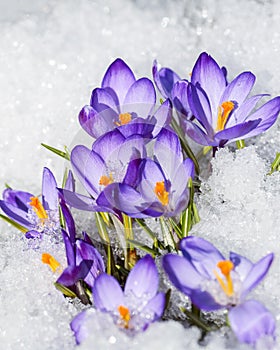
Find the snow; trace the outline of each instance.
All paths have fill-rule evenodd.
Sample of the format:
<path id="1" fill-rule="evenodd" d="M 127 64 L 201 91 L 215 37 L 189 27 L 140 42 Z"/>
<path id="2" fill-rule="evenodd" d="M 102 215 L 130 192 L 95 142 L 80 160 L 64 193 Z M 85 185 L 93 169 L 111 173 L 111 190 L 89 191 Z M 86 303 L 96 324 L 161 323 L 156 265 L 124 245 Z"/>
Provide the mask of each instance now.
<path id="1" fill-rule="evenodd" d="M 220 63 L 227 66 L 230 78 L 245 70 L 250 70 L 258 77 L 254 93 L 269 93 L 273 97 L 279 94 L 279 37 L 280 4 L 275 0 L 230 0 L 170 1 L 126 0 L 34 1 L 7 1 L 0 0 L 0 116 L 0 184 L 40 194 L 42 167 L 47 166 L 53 170 L 58 180 L 62 180 L 65 162 L 40 146 L 41 141 L 62 150 L 65 145 L 70 149 L 79 142 L 88 143 L 89 139 L 79 127 L 77 116 L 82 106 L 88 103 L 92 88 L 99 85 L 106 68 L 116 57 L 122 57 L 131 66 L 138 77 L 151 75 L 152 62 L 156 58 L 161 65 L 171 67 L 183 77 L 187 77 L 200 51 L 207 51 Z M 276 257 L 268 276 L 252 295 L 264 303 L 280 323 L 279 277 L 280 173 L 266 175 L 279 147 L 280 126 L 279 121 L 268 133 L 247 142 L 247 148 L 235 152 L 231 147 L 219 151 L 203 172 L 202 192 L 197 201 L 201 222 L 193 228 L 193 233 L 210 240 L 226 255 L 232 250 L 255 261 L 272 251 Z M 28 248 L 21 233 L 0 221 L 0 340 L 2 349 L 75 349 L 75 341 L 68 324 L 82 307 L 65 299 L 53 286 L 56 277 L 41 261 L 41 254 L 46 251 L 54 255 L 61 264 L 65 264 L 64 248 L 46 241 L 35 250 Z M 89 319 L 90 337 L 79 347 L 84 350 L 99 349 L 198 349 L 199 330 L 185 327 L 174 321 L 166 321 L 154 324 L 143 334 L 131 339 L 114 326 L 107 316 L 91 309 L 92 315 Z M 238 344 L 231 335 L 226 337 L 222 331 L 208 336 L 204 341 L 205 349 L 247 349 L 247 346 Z M 82 215 L 78 222 L 92 229 L 92 221 Z M 256 347 L 263 350 L 269 340 L 265 339 Z"/>

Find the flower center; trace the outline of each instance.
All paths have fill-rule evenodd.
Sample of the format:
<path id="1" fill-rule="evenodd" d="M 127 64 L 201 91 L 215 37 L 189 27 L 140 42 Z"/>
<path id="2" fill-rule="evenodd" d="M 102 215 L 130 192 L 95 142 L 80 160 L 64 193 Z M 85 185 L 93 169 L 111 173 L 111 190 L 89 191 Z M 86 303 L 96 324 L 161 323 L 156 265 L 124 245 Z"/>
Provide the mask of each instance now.
<path id="1" fill-rule="evenodd" d="M 162 182 L 157 182 L 155 187 L 154 190 L 155 193 L 159 200 L 162 204 L 163 206 L 167 206 L 169 201 L 169 192 L 166 191 L 165 185 L 164 181 L 160 181 Z"/>
<path id="2" fill-rule="evenodd" d="M 224 130 L 225 126 L 226 123 L 231 112 L 234 108 L 234 103 L 230 101 L 225 101 L 227 102 L 223 102 L 218 108 L 218 117 L 217 122 L 216 131 L 219 131 Z"/>
<path id="3" fill-rule="evenodd" d="M 220 270 L 222 274 L 225 277 L 225 281 L 218 273 L 218 272 L 214 270 L 214 274 L 220 285 L 225 294 L 230 297 L 233 296 L 234 292 L 233 283 L 230 273 L 233 270 L 234 266 L 232 262 L 224 260 L 225 261 L 222 261 L 218 262 L 217 266 Z"/>
<path id="4" fill-rule="evenodd" d="M 39 197 L 30 197 L 31 202 L 29 203 L 38 217 L 38 218 L 42 220 L 42 221 L 48 218 L 48 217 L 47 213 L 42 204 L 38 198 Z"/>
<path id="5" fill-rule="evenodd" d="M 127 124 L 131 121 L 132 117 L 133 116 L 129 113 L 122 113 L 120 114 L 119 115 L 119 122 L 115 122 L 116 125 L 119 126 Z"/>
<path id="6" fill-rule="evenodd" d="M 108 185 L 114 182 L 114 180 L 111 172 L 109 175 L 109 177 L 105 175 L 101 176 L 99 181 L 99 185 L 102 185 L 106 187 Z"/>
<path id="7" fill-rule="evenodd" d="M 123 322 L 123 324 L 124 328 L 128 329 L 129 327 L 129 322 L 131 318 L 129 309 L 122 305 L 121 304 L 118 308 L 118 312 L 119 310 L 120 317 Z"/>
<path id="8" fill-rule="evenodd" d="M 47 253 L 43 253 L 42 256 L 42 262 L 49 265 L 53 272 L 55 272 L 57 270 L 60 265 L 60 263 L 51 255 Z"/>

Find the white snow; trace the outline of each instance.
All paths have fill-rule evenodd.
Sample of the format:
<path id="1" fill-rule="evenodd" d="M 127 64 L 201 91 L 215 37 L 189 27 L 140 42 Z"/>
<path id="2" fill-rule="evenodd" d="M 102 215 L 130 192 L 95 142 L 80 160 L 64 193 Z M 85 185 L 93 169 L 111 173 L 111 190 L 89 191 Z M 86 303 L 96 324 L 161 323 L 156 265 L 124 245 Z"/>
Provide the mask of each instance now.
<path id="1" fill-rule="evenodd" d="M 273 96 L 279 95 L 280 3 L 275 0 L 216 0 L 185 1 L 111 0 L 11 1 L 0 0 L 0 182 L 2 189 L 6 183 L 15 188 L 40 194 L 42 168 L 47 165 L 56 175 L 59 182 L 62 178 L 65 162 L 40 146 L 41 141 L 60 149 L 66 145 L 70 148 L 78 142 L 89 143 L 88 138 L 80 128 L 77 117 L 79 111 L 89 100 L 92 88 L 99 85 L 106 68 L 115 58 L 120 57 L 127 61 L 138 77 L 151 75 L 152 62 L 156 58 L 161 65 L 171 67 L 183 77 L 187 77 L 200 51 L 207 51 L 222 65 L 227 66 L 230 78 L 245 70 L 250 70 L 258 77 L 254 93 L 269 93 Z M 268 133 L 247 142 L 247 148 L 233 152 L 232 148 L 220 150 L 211 163 L 212 174 L 209 178 L 203 173 L 202 192 L 197 200 L 201 221 L 192 232 L 213 242 L 225 255 L 231 250 L 247 256 L 255 262 L 271 251 L 276 256 L 269 275 L 253 294 L 274 314 L 280 327 L 279 229 L 280 225 L 280 172 L 267 176 L 276 151 L 280 150 L 280 121 Z M 0 221 L 0 349 L 75 349 L 75 342 L 68 324 L 81 307 L 66 300 L 53 286 L 56 277 L 41 261 L 41 253 L 47 251 L 65 265 L 64 249 L 62 245 L 54 246 L 46 240 L 37 250 L 28 249 L 21 233 Z M 195 328 L 185 328 L 172 320 L 154 324 L 145 333 L 131 339 L 114 326 L 108 316 L 93 310 L 89 322 L 91 336 L 79 347 L 84 350 L 95 349 L 198 349 L 199 331 Z M 248 349 L 221 332 L 207 336 L 205 349 Z M 92 224 L 83 215 L 79 222 L 90 228 Z M 266 339 L 256 348 L 264 350 Z"/>

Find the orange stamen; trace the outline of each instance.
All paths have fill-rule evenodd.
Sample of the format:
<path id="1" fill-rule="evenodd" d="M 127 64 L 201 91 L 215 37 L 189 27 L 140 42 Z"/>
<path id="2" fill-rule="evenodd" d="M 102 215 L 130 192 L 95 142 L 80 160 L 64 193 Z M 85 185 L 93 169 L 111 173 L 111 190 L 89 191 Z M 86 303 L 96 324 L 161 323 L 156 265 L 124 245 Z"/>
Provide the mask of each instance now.
<path id="1" fill-rule="evenodd" d="M 217 279 L 221 287 L 227 296 L 231 297 L 234 293 L 233 282 L 230 273 L 233 269 L 234 268 L 234 264 L 230 261 L 219 261 L 217 265 L 221 272 L 224 276 L 226 280 L 226 282 L 221 278 L 217 271 L 214 271 L 215 276 Z"/>
<path id="2" fill-rule="evenodd" d="M 109 177 L 105 175 L 101 176 L 99 181 L 99 185 L 102 185 L 106 187 L 108 185 L 114 182 L 114 180 L 112 174 L 110 173 Z"/>
<path id="3" fill-rule="evenodd" d="M 60 263 L 51 255 L 47 253 L 43 253 L 42 256 L 42 262 L 49 265 L 53 272 L 55 272 L 57 270 L 60 265 Z"/>
<path id="4" fill-rule="evenodd" d="M 116 125 L 119 126 L 127 124 L 131 121 L 132 117 L 130 113 L 122 113 L 120 114 L 119 115 L 119 121 L 121 122 L 115 122 Z"/>
<path id="5" fill-rule="evenodd" d="M 155 187 L 154 190 L 155 193 L 162 204 L 162 205 L 167 206 L 169 201 L 169 192 L 167 192 L 165 188 L 165 184 L 164 181 L 160 181 L 162 182 L 157 182 Z"/>
<path id="6" fill-rule="evenodd" d="M 48 218 L 48 216 L 42 204 L 38 198 L 39 197 L 32 197 L 30 198 L 31 202 L 28 204 L 30 204 L 37 215 L 38 217 L 39 218 L 43 220 Z"/>
<path id="7" fill-rule="evenodd" d="M 121 318 L 124 322 L 124 326 L 125 328 L 129 328 L 129 322 L 131 317 L 130 314 L 129 309 L 122 305 L 121 304 L 118 308 L 119 313 Z"/>
<path id="8" fill-rule="evenodd" d="M 227 102 L 223 102 L 218 108 L 218 115 L 216 131 L 219 131 L 224 130 L 225 125 L 231 112 L 234 108 L 234 103 L 230 101 L 225 101 Z"/>

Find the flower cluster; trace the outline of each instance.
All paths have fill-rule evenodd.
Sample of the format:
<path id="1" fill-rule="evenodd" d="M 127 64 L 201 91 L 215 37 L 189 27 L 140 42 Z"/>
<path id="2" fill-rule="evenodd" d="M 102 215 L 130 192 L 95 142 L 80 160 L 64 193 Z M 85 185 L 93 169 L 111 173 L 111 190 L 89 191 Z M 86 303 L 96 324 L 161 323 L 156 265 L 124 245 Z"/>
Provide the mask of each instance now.
<path id="1" fill-rule="evenodd" d="M 2 218 L 22 231 L 30 243 L 30 249 L 40 249 L 47 236 L 54 245 L 64 245 L 67 264 L 61 269 L 58 261 L 49 253 L 42 253 L 42 262 L 49 265 L 56 277 L 55 286 L 67 297 L 80 299 L 83 304 L 111 315 L 116 325 L 131 336 L 138 332 L 145 331 L 150 324 L 161 319 L 168 305 L 169 293 L 160 282 L 164 273 L 176 288 L 188 297 L 195 315 L 191 311 L 185 312 L 187 318 L 203 329 L 211 330 L 203 316 L 203 312 L 213 312 L 223 309 L 228 316 L 223 325 L 229 325 L 239 341 L 254 345 L 263 335 L 275 337 L 275 320 L 271 313 L 258 301 L 247 299 L 249 292 L 259 284 L 267 274 L 274 257 L 272 252 L 256 263 L 231 251 L 228 259 L 209 242 L 199 237 L 188 235 L 192 228 L 200 219 L 195 203 L 195 194 L 199 195 L 199 160 L 189 145 L 188 138 L 205 147 L 202 154 L 212 148 L 214 157 L 216 151 L 230 142 L 237 141 L 238 147 L 244 147 L 243 139 L 260 134 L 273 125 L 280 111 L 280 97 L 275 97 L 256 109 L 257 104 L 264 94 L 248 97 L 255 82 L 255 76 L 250 72 L 243 72 L 229 83 L 226 69 L 219 66 L 213 58 L 206 53 L 202 53 L 198 58 L 188 79 L 182 79 L 170 68 L 159 68 L 155 61 L 152 71 L 155 84 L 164 99 L 157 107 L 156 91 L 153 82 L 147 78 L 136 79 L 134 73 L 122 59 L 118 58 L 108 68 L 102 80 L 101 86 L 93 89 L 89 105 L 84 106 L 78 116 L 81 126 L 92 138 L 92 147 L 82 144 L 76 145 L 69 154 L 48 146 L 51 150 L 70 161 L 73 172 L 69 170 L 62 185 L 58 186 L 54 176 L 48 168 L 43 168 L 42 197 L 8 187 L 3 193 L 0 207 L 5 215 L 0 214 Z M 93 212 L 101 243 L 97 247 L 92 236 L 85 232 L 77 233 L 72 210 Z M 88 336 L 86 309 L 74 318 L 70 325 L 78 345 Z M 151 244 L 137 240 L 133 230 L 138 226 L 147 234 Z M 161 234 L 154 233 L 147 223 L 148 217 L 160 226 Z M 85 192 L 80 194 L 76 191 L 74 177 L 78 179 Z M 112 249 L 117 236 L 119 250 Z"/>

